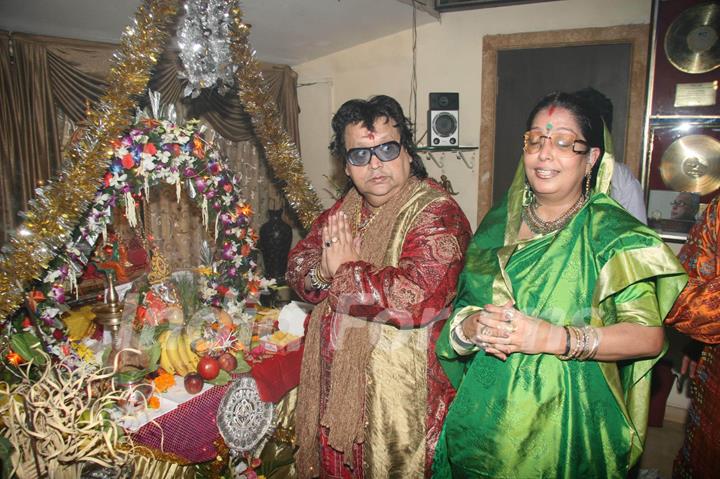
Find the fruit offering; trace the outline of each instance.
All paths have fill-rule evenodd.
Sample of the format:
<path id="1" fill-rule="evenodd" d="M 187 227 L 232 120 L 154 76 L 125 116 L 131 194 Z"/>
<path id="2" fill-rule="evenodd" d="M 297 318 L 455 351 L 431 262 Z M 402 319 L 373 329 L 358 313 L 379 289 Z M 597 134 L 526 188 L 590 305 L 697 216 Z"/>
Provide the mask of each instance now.
<path id="1" fill-rule="evenodd" d="M 226 352 L 219 356 L 218 360 L 220 368 L 228 372 L 233 372 L 237 368 L 238 362 L 236 358 L 232 353 Z"/>
<path id="2" fill-rule="evenodd" d="M 204 382 L 203 378 L 197 373 L 190 373 L 185 376 L 184 383 L 185 390 L 190 394 L 196 394 L 200 392 L 203 388 Z"/>
<path id="3" fill-rule="evenodd" d="M 217 377 L 220 371 L 220 364 L 218 360 L 213 357 L 209 356 L 203 356 L 200 360 L 197 366 L 197 371 L 200 376 L 204 379 L 210 381 Z"/>
<path id="4" fill-rule="evenodd" d="M 164 331 L 158 336 L 157 340 L 160 344 L 161 351 L 160 358 L 160 366 L 166 371 L 172 374 L 176 374 L 183 376 L 195 371 L 200 358 L 191 348 L 190 330 L 183 328 L 169 329 Z"/>

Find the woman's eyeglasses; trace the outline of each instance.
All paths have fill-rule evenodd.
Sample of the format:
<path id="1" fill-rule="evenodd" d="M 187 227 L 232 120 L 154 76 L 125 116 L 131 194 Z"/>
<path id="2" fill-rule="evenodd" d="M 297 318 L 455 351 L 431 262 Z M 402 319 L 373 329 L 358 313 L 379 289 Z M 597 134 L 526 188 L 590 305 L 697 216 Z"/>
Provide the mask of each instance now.
<path id="1" fill-rule="evenodd" d="M 571 132 L 563 132 L 561 131 L 555 132 L 551 135 L 544 135 L 539 131 L 531 131 L 524 133 L 524 143 L 523 152 L 530 154 L 539 153 L 545 140 L 549 140 L 555 150 L 562 154 L 570 155 L 575 154 L 586 154 L 589 150 L 589 146 L 587 142 L 583 140 L 579 140 L 575 134 Z M 583 149 L 578 150 L 575 146 L 579 144 L 582 145 Z"/>
<path id="2" fill-rule="evenodd" d="M 401 151 L 401 145 L 396 141 L 390 141 L 385 143 L 371 147 L 367 147 L 353 148 L 347 151 L 347 161 L 354 166 L 363 166 L 369 163 L 373 154 L 381 161 L 384 162 L 392 161 L 398 157 Z"/>

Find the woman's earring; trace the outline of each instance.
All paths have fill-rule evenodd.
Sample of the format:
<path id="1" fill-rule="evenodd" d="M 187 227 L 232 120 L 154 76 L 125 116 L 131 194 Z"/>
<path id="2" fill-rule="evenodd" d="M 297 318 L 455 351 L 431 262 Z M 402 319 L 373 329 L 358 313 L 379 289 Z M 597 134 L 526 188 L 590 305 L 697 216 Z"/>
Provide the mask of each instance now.
<path id="1" fill-rule="evenodd" d="M 584 194 L 587 199 L 589 196 L 590 190 L 591 176 L 592 176 L 591 172 L 588 172 L 585 177 L 585 189 Z"/>
<path id="2" fill-rule="evenodd" d="M 522 204 L 523 207 L 528 207 L 535 202 L 535 197 L 534 192 L 526 177 L 524 186 Z"/>

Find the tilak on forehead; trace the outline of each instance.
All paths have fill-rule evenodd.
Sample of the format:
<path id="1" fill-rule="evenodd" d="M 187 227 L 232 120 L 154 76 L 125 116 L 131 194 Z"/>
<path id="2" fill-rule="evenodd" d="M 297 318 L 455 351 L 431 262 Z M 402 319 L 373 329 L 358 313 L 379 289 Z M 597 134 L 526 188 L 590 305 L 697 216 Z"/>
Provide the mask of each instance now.
<path id="1" fill-rule="evenodd" d="M 555 111 L 556 105 L 552 104 L 554 105 L 550 105 L 548 109 L 548 116 L 551 117 Z M 546 129 L 548 130 L 552 130 L 553 125 L 552 124 L 549 120 L 548 123 L 546 125 Z"/>

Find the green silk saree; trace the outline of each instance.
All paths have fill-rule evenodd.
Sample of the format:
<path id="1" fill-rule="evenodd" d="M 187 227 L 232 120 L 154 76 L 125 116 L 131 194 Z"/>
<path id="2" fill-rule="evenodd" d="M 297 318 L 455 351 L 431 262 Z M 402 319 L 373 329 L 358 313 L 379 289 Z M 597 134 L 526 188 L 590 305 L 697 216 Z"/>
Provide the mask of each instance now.
<path id="1" fill-rule="evenodd" d="M 563 361 L 550 354 L 527 355 L 515 352 L 504 362 L 481 351 L 467 356 L 458 355 L 449 342 L 452 317 L 446 324 L 435 350 L 458 395 L 451 405 L 435 452 L 434 477 L 551 478 L 624 477 L 643 451 L 650 390 L 650 370 L 658 358 L 625 361 L 618 363 Z M 505 201 L 489 212 L 478 229 L 466 255 L 466 264 L 460 278 L 454 316 L 464 308 L 489 304 L 503 305 L 511 298 L 520 311 L 558 325 L 580 325 L 604 326 L 625 321 L 658 328 L 685 284 L 687 276 L 672 252 L 653 231 L 644 226 L 606 195 L 612 170 L 612 157 L 606 153 L 593 194 L 577 215 L 562 230 L 523 241 L 516 240 L 520 219 L 524 173 L 521 165 Z"/>

